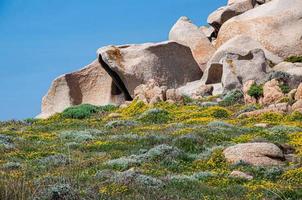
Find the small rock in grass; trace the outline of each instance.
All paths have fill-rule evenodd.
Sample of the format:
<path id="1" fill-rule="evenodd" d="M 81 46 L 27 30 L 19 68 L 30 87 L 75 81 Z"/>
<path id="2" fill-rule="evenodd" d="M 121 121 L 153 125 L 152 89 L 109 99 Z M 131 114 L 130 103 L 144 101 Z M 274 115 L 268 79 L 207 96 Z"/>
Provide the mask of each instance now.
<path id="1" fill-rule="evenodd" d="M 224 153 L 225 157 L 228 162 L 235 163 L 241 160 L 246 163 L 256 166 L 269 166 L 280 165 L 284 164 L 284 155 L 282 151 L 279 147 L 274 144 L 270 143 L 266 143 L 262 142 L 264 143 L 249 143 L 237 144 L 237 145 L 226 148 L 223 153 Z"/>
<path id="2" fill-rule="evenodd" d="M 268 126 L 268 124 L 264 123 L 257 123 L 259 124 L 255 124 L 254 127 L 263 128 L 267 128 Z"/>
<path id="3" fill-rule="evenodd" d="M 237 170 L 233 171 L 230 175 L 230 177 L 235 178 L 243 179 L 248 180 L 252 180 L 253 178 L 253 176 L 252 176 L 240 171 L 235 171 Z"/>

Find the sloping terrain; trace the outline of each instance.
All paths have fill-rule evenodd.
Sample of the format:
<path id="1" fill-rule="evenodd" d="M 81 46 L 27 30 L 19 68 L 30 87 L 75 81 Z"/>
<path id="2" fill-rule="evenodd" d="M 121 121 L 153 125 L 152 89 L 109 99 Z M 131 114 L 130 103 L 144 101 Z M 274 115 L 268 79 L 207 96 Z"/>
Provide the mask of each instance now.
<path id="1" fill-rule="evenodd" d="M 302 199 L 302 169 L 300 161 L 302 157 L 302 114 L 295 112 L 291 114 L 280 114 L 269 112 L 250 117 L 244 116 L 236 117 L 244 112 L 260 109 L 260 105 L 251 105 L 235 104 L 223 107 L 227 103 L 223 101 L 217 105 L 209 101 L 216 97 L 194 101 L 187 99 L 184 104 L 171 104 L 164 102 L 153 105 L 146 105 L 139 101 L 133 101 L 128 107 L 122 108 L 111 106 L 97 107 L 89 105 L 84 105 L 71 108 L 46 120 L 34 120 L 2 122 L 0 128 L 0 199 L 134 199 Z M 242 161 L 234 163 L 228 162 L 225 157 L 223 151 L 227 147 L 250 142 L 275 143 L 289 158 L 270 158 L 278 160 L 280 165 L 269 166 L 253 165 Z M 237 177 L 238 171 L 244 174 Z"/>

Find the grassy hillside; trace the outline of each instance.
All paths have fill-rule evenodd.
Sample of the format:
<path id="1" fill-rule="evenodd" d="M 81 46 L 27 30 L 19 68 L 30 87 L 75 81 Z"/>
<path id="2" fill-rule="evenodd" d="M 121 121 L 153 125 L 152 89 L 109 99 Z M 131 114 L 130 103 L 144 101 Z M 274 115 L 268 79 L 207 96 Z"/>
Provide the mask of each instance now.
<path id="1" fill-rule="evenodd" d="M 236 118 L 243 111 L 259 109 L 259 105 L 247 106 L 239 104 L 230 106 L 228 102 L 221 103 L 224 107 L 200 101 L 194 102 L 188 99 L 185 105 L 162 103 L 153 106 L 149 106 L 136 101 L 126 108 L 116 108 L 112 106 L 100 107 L 85 105 L 69 109 L 46 120 L 34 120 L 2 122 L 0 126 L 0 199 L 51 199 L 55 200 L 68 199 L 206 199 L 302 199 L 302 169 L 301 164 L 291 163 L 278 167 L 255 167 L 242 163 L 230 164 L 225 161 L 222 151 L 225 147 L 240 143 L 255 141 L 268 141 L 278 144 L 288 144 L 295 148 L 297 156 L 302 158 L 302 114 L 294 113 L 290 115 L 285 115 L 270 113 L 251 118 Z M 229 176 L 233 170 L 238 170 L 251 174 L 255 178 L 250 181 Z M 265 128 L 253 126 L 259 123 L 265 123 L 269 126 Z"/>

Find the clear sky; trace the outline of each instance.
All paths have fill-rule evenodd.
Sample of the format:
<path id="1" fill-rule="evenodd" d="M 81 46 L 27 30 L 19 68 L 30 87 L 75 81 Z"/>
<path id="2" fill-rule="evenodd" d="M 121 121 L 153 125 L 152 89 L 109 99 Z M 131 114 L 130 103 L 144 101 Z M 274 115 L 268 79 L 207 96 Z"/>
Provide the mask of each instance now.
<path id="1" fill-rule="evenodd" d="M 188 16 L 196 25 L 204 25 L 209 14 L 219 7 L 226 4 L 226 0 L 0 0 L 0 120 L 17 119 L 22 119 L 36 116 L 40 111 L 41 100 L 47 91 L 53 79 L 59 75 L 79 69 L 88 64 L 96 58 L 96 50 L 102 46 L 112 44 L 155 42 L 167 40 L 168 34 L 170 29 L 180 16 Z"/>

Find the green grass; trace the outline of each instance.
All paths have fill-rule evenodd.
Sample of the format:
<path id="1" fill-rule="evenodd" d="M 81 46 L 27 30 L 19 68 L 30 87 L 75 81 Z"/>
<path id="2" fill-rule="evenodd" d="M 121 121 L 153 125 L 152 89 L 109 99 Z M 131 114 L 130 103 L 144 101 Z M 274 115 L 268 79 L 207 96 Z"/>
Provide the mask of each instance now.
<path id="1" fill-rule="evenodd" d="M 301 63 L 302 61 L 302 56 L 291 56 L 285 59 L 286 62 L 298 63 L 297 62 Z"/>
<path id="2" fill-rule="evenodd" d="M 301 166 L 291 163 L 287 163 L 279 168 L 273 167 L 255 167 L 240 163 L 233 165 L 227 163 L 222 153 L 225 147 L 239 143 L 257 141 L 266 141 L 278 144 L 288 144 L 295 147 L 297 157 L 302 158 L 302 131 L 301 114 L 297 113 L 286 115 L 271 113 L 264 114 L 257 117 L 237 119 L 235 114 L 247 109 L 244 105 L 232 105 L 203 107 L 198 104 L 178 105 L 163 102 L 152 106 L 135 101 L 129 107 L 121 109 L 113 107 L 96 107 L 84 105 L 67 110 L 74 113 L 67 116 L 62 113 L 45 120 L 9 121 L 0 123 L 0 200 L 35 199 L 214 199 L 301 199 Z M 252 181 L 230 178 L 229 174 L 234 170 L 240 170 L 255 176 Z M 268 128 L 253 127 L 257 123 L 268 123 Z M 110 113 L 118 113 L 117 117 L 111 118 Z M 260 108 L 254 105 L 253 109 Z"/>

